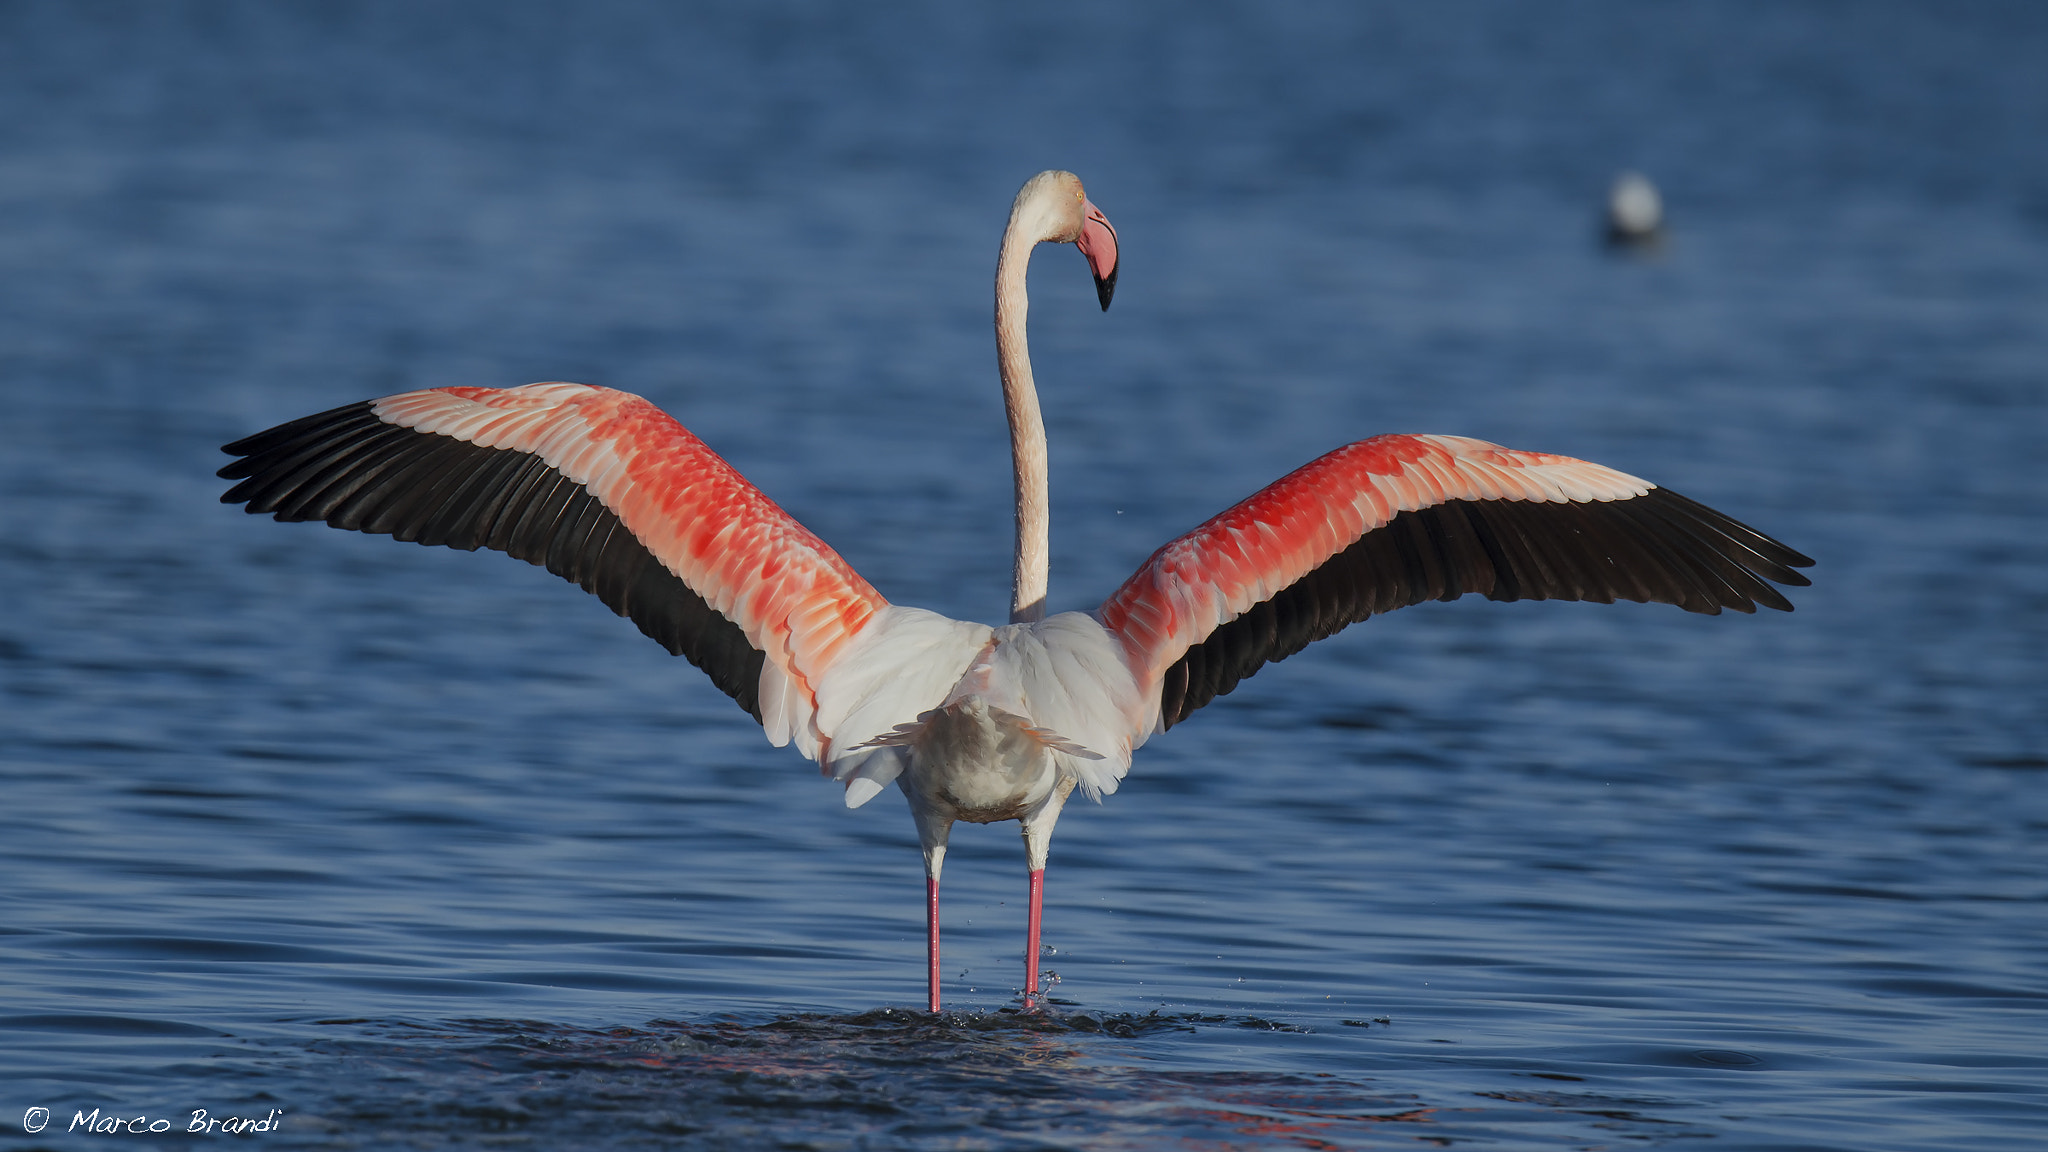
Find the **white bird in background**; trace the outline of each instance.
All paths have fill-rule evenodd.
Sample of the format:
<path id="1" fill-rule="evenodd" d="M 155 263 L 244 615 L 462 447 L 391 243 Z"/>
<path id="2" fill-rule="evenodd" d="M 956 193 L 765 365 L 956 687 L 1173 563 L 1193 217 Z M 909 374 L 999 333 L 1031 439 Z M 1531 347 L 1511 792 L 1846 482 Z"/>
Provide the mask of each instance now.
<path id="1" fill-rule="evenodd" d="M 997 263 L 995 326 L 1017 491 L 1011 622 L 996 628 L 893 604 L 674 419 L 636 395 L 569 383 L 427 389 L 364 402 L 287 423 L 229 445 L 227 501 L 289 521 L 310 520 L 424 544 L 503 550 L 577 583 L 699 668 L 758 721 L 774 746 L 793 745 L 844 786 L 847 806 L 859 807 L 893 781 L 906 796 L 922 843 L 927 879 L 928 1006 L 940 1009 L 938 887 L 953 822 L 1020 821 L 1029 870 L 1025 997 L 1036 1002 L 1043 881 L 1049 837 L 1070 792 L 1114 793 L 1136 748 L 1260 669 L 1379 611 L 1476 592 L 1493 599 L 1655 600 L 1702 613 L 1792 607 L 1767 581 L 1803 586 L 1806 557 L 1730 518 L 1645 481 L 1590 463 L 1446 435 L 1384 435 L 1356 442 L 1316 459 L 1158 550 L 1096 610 L 1044 616 L 1048 558 L 1046 448 L 1026 343 L 1026 263 L 1039 242 L 1076 243 L 1108 308 L 1118 269 L 1117 235 L 1073 174 L 1050 170 L 1029 180 L 1015 199 Z"/>
<path id="2" fill-rule="evenodd" d="M 1648 178 L 1637 172 L 1627 171 L 1618 176 L 1610 189 L 1606 215 L 1606 235 L 1610 245 L 1646 247 L 1655 245 L 1661 238 L 1663 229 L 1663 207 L 1661 197 L 1656 187 Z"/>

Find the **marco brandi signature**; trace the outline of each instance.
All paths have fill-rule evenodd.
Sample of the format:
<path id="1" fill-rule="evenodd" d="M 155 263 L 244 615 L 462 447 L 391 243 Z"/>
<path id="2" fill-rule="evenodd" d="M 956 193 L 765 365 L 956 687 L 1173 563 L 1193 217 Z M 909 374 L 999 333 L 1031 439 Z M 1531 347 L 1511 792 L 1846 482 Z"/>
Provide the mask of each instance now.
<path id="1" fill-rule="evenodd" d="M 64 1131 L 108 1135 L 164 1134 L 175 1130 L 194 1135 L 244 1135 L 279 1131 L 285 1114 L 273 1108 L 261 1116 L 213 1116 L 205 1109 L 192 1109 L 188 1119 L 176 1120 L 166 1117 L 153 1118 L 145 1114 L 129 1116 L 96 1108 L 89 1113 L 79 1109 Z M 42 1132 L 53 1118 L 46 1107 L 30 1107 L 23 1115 L 22 1128 L 29 1133 Z"/>

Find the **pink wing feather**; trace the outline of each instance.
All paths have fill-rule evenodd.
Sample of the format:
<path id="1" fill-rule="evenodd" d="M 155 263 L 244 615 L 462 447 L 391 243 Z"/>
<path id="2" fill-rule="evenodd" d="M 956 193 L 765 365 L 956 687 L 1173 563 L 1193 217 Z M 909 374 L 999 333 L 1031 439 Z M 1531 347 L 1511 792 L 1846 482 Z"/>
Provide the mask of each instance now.
<path id="1" fill-rule="evenodd" d="M 657 639 L 695 662 L 760 719 L 757 651 L 783 675 L 803 712 L 781 722 L 801 727 L 815 708 L 814 682 L 886 601 L 836 554 L 670 416 L 639 396 L 583 384 L 549 383 L 506 389 L 452 387 L 400 394 L 295 421 L 226 446 L 241 459 L 220 472 L 243 481 L 222 498 L 286 520 L 310 520 L 432 544 L 504 550 L 581 583 Z"/>
<path id="2" fill-rule="evenodd" d="M 1812 561 L 1727 517 L 1635 477 L 1593 463 L 1451 436 L 1386 435 L 1355 442 L 1311 462 L 1161 548 L 1098 609 L 1097 617 L 1121 642 L 1143 692 L 1160 707 L 1158 726 L 1167 728 L 1268 663 L 1379 611 L 1478 591 L 1495 599 L 1655 600 L 1702 612 L 1791 607 L 1764 579 L 1803 586 L 1807 580 L 1789 569 Z"/>

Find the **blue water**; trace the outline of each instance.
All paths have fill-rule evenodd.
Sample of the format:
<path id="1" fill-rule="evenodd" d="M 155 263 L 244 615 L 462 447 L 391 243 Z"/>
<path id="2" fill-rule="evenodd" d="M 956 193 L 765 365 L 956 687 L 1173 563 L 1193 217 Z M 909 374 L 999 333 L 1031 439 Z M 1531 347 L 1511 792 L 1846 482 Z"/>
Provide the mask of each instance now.
<path id="1" fill-rule="evenodd" d="M 2041 1148 L 2048 1112 L 2048 149 L 2048 11 L 2030 4 L 1064 5 L 10 4 L 0 20 L 0 1148 L 193 1147 L 188 1117 L 283 1116 L 263 1146 L 305 1148 L 1618 1148 L 1925 1150 Z M 1269 670 L 1144 749 L 1119 795 L 1070 809 L 1053 844 L 1046 927 L 1057 1012 L 1017 1015 L 1024 873 L 1012 826 L 961 829 L 946 875 L 947 1016 L 921 1014 L 921 873 L 911 824 L 893 793 L 857 812 L 704 681 L 582 593 L 525 564 L 249 517 L 218 504 L 218 444 L 306 412 L 415 387 L 572 379 L 642 392 L 676 414 L 897 601 L 992 621 L 1007 605 L 1008 478 L 988 319 L 995 241 L 1017 184 L 1045 166 L 1073 168 L 1122 233 L 1124 273 L 1106 316 L 1071 251 L 1040 251 L 1031 332 L 1053 447 L 1056 609 L 1092 606 L 1160 543 L 1324 449 L 1376 431 L 1448 431 L 1607 462 L 1719 507 L 1818 558 L 1795 614 L 1702 618 L 1654 605 L 1434 603 L 1371 621 Z M 1635 258 L 1596 245 L 1604 187 L 1630 166 L 1658 180 L 1672 215 L 1668 244 Z M 90 1109 L 175 1122 L 176 1136 L 64 1134 Z"/>

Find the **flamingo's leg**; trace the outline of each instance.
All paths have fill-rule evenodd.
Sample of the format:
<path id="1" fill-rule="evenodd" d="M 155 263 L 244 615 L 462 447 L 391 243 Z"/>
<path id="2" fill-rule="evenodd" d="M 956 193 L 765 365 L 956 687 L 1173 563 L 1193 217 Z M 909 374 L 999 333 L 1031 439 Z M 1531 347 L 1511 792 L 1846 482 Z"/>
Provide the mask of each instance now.
<path id="1" fill-rule="evenodd" d="M 940 1012 L 940 954 L 939 885 L 952 819 L 913 805 L 913 814 L 919 833 L 924 856 L 927 885 L 928 1010 L 934 1013 Z"/>
<path id="2" fill-rule="evenodd" d="M 1035 1003 L 1040 993 L 1040 961 L 1044 871 L 1048 855 L 1050 835 L 1066 800 L 1074 787 L 1074 780 L 1063 778 L 1038 809 L 1021 820 L 1027 856 L 1028 878 L 1028 902 L 1024 997 L 1028 1003 Z"/>
<path id="3" fill-rule="evenodd" d="M 1033 868 L 1028 875 L 1028 894 L 1027 937 L 1025 961 L 1026 972 L 1025 993 L 1027 998 L 1034 998 L 1039 992 L 1040 938 L 1041 932 L 1044 868 Z"/>
<path id="4" fill-rule="evenodd" d="M 940 992 L 941 971 L 940 948 L 939 895 L 939 881 L 936 875 L 927 877 L 927 925 L 928 979 L 928 1010 L 933 1013 L 941 1011 Z"/>

